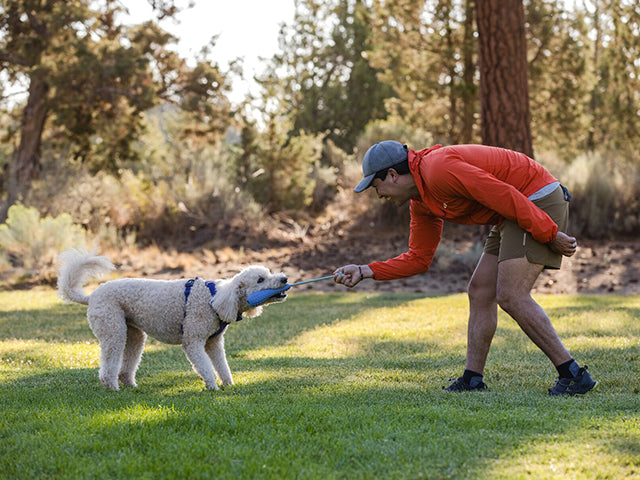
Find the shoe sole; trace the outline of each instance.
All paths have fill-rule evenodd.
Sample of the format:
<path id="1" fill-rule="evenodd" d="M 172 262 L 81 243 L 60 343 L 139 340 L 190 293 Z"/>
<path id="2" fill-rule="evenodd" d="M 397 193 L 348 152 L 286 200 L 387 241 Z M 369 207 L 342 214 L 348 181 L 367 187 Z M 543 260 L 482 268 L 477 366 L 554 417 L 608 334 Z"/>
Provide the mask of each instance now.
<path id="1" fill-rule="evenodd" d="M 591 391 L 598 385 L 598 381 L 594 381 L 594 382 L 587 390 L 579 392 L 572 393 L 554 394 L 549 393 L 549 396 L 564 397 L 569 397 L 579 395 L 583 395 Z"/>
<path id="2" fill-rule="evenodd" d="M 483 389 L 478 389 L 458 390 L 449 390 L 445 388 L 443 388 L 442 391 L 444 391 L 448 393 L 458 393 L 477 392 L 483 392 L 488 390 L 487 388 Z"/>

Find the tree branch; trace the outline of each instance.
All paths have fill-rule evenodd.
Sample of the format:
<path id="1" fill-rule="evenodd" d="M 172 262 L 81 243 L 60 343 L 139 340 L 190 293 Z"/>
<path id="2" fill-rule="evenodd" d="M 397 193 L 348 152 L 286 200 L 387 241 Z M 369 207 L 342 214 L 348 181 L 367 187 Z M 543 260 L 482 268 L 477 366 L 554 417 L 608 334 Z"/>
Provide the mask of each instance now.
<path id="1" fill-rule="evenodd" d="M 18 65 L 27 67 L 32 65 L 28 62 L 26 58 L 16 55 L 12 53 L 0 50 L 0 63 L 7 63 L 13 65 Z"/>
<path id="2" fill-rule="evenodd" d="M 50 34 L 45 24 L 42 23 L 38 20 L 33 11 L 27 11 L 26 13 L 31 25 L 33 29 L 38 35 L 44 39 L 48 40 L 50 38 Z"/>
<path id="3" fill-rule="evenodd" d="M 0 102 L 1 102 L 12 97 L 28 94 L 28 90 L 26 89 L 24 90 L 23 90 L 12 92 L 8 94 L 0 96 Z"/>

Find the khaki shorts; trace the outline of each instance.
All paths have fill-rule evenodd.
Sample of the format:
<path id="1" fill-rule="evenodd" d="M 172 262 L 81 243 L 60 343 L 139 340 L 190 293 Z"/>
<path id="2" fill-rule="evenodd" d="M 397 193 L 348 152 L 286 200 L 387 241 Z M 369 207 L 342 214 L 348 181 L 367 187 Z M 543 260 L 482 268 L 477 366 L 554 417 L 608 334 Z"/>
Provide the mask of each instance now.
<path id="1" fill-rule="evenodd" d="M 520 228 L 516 222 L 505 219 L 501 225 L 493 226 L 485 242 L 484 253 L 498 255 L 498 262 L 509 259 L 526 257 L 530 263 L 540 264 L 549 269 L 559 269 L 562 262 L 562 255 L 554 252 L 546 245 L 534 240 L 531 234 Z M 544 197 L 533 201 L 534 204 L 547 213 L 558 226 L 559 231 L 566 231 L 568 225 L 569 211 L 569 201 L 565 199 L 565 193 L 560 185 L 556 190 Z"/>

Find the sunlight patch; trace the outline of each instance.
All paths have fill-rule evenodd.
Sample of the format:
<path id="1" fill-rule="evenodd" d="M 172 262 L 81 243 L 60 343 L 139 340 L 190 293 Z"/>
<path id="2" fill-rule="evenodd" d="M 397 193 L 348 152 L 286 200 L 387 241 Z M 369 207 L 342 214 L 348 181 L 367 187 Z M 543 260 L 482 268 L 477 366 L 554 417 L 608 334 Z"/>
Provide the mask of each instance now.
<path id="1" fill-rule="evenodd" d="M 637 419 L 631 424 L 623 425 L 628 422 L 629 418 L 613 419 L 594 418 L 591 422 L 586 422 L 567 431 L 549 436 L 540 435 L 514 447 L 514 451 L 506 452 L 493 462 L 492 467 L 488 469 L 488 478 L 608 478 L 612 467 L 615 467 L 616 478 L 630 478 L 637 474 L 639 464 L 637 458 L 638 443 L 631 432 L 637 431 L 638 425 Z"/>
<path id="2" fill-rule="evenodd" d="M 93 342 L 75 343 L 57 343 L 26 340 L 5 340 L 0 343 L 0 363 L 4 367 L 9 367 L 13 369 L 52 368 L 91 368 L 98 367 L 99 359 L 99 346 Z"/>
<path id="3" fill-rule="evenodd" d="M 46 289 L 34 296 L 34 290 L 13 290 L 9 292 L 0 292 L 0 311 L 12 312 L 13 311 L 27 311 L 49 309 L 55 306 L 62 304 L 62 302 L 57 296 L 54 291 Z"/>
<path id="4" fill-rule="evenodd" d="M 115 423 L 138 424 L 150 424 L 163 422 L 173 418 L 179 417 L 180 413 L 172 406 L 151 406 L 144 404 L 140 404 L 128 407 L 116 411 L 102 413 L 94 416 L 94 420 L 98 427 L 112 426 Z"/>

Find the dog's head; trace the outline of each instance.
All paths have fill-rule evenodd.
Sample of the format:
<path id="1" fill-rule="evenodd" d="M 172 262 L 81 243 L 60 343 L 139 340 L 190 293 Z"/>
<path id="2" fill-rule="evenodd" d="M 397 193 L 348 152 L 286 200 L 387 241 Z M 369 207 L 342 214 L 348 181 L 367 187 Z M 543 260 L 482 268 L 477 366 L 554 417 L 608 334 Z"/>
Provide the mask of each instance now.
<path id="1" fill-rule="evenodd" d="M 270 298 L 261 305 L 256 307 L 249 306 L 247 302 L 247 296 L 258 291 L 268 289 L 281 289 L 286 285 L 288 280 L 284 273 L 271 273 L 268 268 L 254 264 L 242 270 L 231 279 L 216 281 L 217 292 L 211 304 L 215 311 L 223 321 L 230 323 L 236 321 L 240 312 L 247 317 L 255 317 L 261 314 L 263 305 L 284 301 L 287 293 L 282 293 Z"/>

